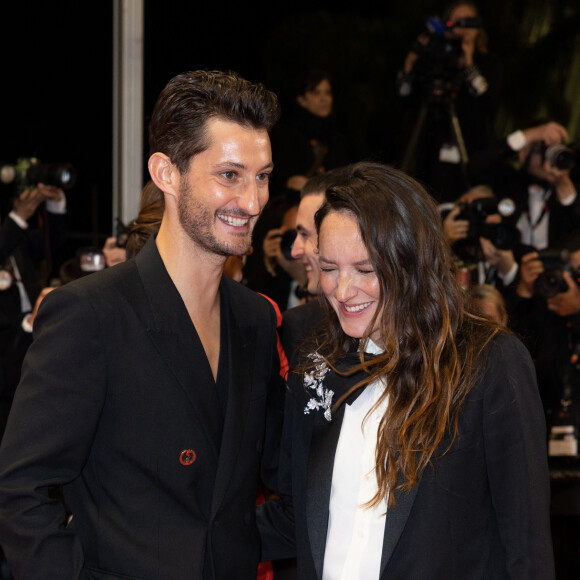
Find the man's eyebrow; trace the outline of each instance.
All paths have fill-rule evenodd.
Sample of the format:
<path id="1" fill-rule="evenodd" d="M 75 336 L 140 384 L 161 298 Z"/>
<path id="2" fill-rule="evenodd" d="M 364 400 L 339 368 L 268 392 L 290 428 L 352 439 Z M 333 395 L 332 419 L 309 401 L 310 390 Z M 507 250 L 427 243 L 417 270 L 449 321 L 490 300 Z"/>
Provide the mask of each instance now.
<path id="1" fill-rule="evenodd" d="M 234 167 L 241 169 L 248 169 L 247 165 L 236 161 L 230 161 L 226 160 L 216 165 L 217 168 L 221 168 Z M 258 170 L 259 172 L 263 171 L 267 169 L 273 169 L 274 165 L 274 162 L 270 162 Z"/>

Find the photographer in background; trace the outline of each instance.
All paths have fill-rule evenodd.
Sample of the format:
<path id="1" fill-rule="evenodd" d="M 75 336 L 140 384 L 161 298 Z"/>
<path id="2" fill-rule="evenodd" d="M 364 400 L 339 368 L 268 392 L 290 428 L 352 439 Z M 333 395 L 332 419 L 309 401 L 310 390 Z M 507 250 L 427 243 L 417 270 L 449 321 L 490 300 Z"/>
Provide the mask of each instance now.
<path id="1" fill-rule="evenodd" d="M 470 164 L 470 175 L 476 182 L 489 184 L 499 197 L 508 196 L 514 200 L 516 207 L 514 218 L 521 233 L 522 242 L 539 250 L 561 247 L 565 238 L 580 228 L 580 202 L 573 172 L 578 160 L 578 152 L 564 144 L 568 141 L 568 134 L 564 126 L 556 122 L 538 122 L 527 128 L 508 135 L 506 139 L 474 157 Z"/>
<path id="2" fill-rule="evenodd" d="M 24 315 L 31 312 L 42 288 L 48 286 L 52 268 L 52 258 L 66 240 L 66 197 L 61 187 L 39 183 L 18 193 L 14 199 L 8 213 L 0 226 L 0 391 L 4 385 L 5 379 L 6 358 L 20 329 Z"/>
<path id="3" fill-rule="evenodd" d="M 298 295 L 306 283 L 306 272 L 301 261 L 293 258 L 290 253 L 296 234 L 296 218 L 299 200 L 295 197 L 289 195 L 275 197 L 269 201 L 256 226 L 253 238 L 253 252 L 247 256 L 243 270 L 244 281 L 248 287 L 257 292 L 261 293 L 274 300 L 282 312 L 299 304 L 301 299 Z"/>
<path id="4" fill-rule="evenodd" d="M 472 155 L 487 148 L 494 140 L 494 119 L 501 86 L 502 69 L 500 60 L 488 50 L 488 39 L 475 4 L 469 1 L 458 1 L 448 7 L 441 20 L 431 17 L 427 22 L 426 31 L 420 34 L 406 57 L 398 76 L 398 92 L 403 104 L 407 106 L 409 114 L 401 130 L 401 136 L 411 135 L 402 162 L 403 170 L 414 174 L 425 183 L 431 194 L 440 202 L 452 201 L 470 187 L 467 166 Z"/>
<path id="5" fill-rule="evenodd" d="M 523 254 L 534 249 L 521 244 L 519 231 L 515 227 L 512 215 L 514 203 L 508 198 L 498 199 L 489 186 L 479 185 L 473 187 L 457 199 L 455 203 L 441 204 L 443 234 L 451 248 L 461 268 L 464 287 L 484 284 L 493 286 L 501 293 L 509 312 L 518 280 L 519 259 Z"/>
<path id="6" fill-rule="evenodd" d="M 521 261 L 521 276 L 517 289 L 518 301 L 512 317 L 516 331 L 530 350 L 536 369 L 540 393 L 544 406 L 551 439 L 561 437 L 565 448 L 553 448 L 550 440 L 551 498 L 551 523 L 556 565 L 557 578 L 576 578 L 580 567 L 580 461 L 573 448 L 579 444 L 577 438 L 580 427 L 580 369 L 578 357 L 580 350 L 580 232 L 577 231 L 564 242 L 561 249 L 549 249 L 526 254 Z M 558 436 L 556 429 L 568 429 L 570 434 Z"/>
<path id="7" fill-rule="evenodd" d="M 531 353 L 536 367 L 541 397 L 548 417 L 558 410 L 562 393 L 562 387 L 566 370 L 576 345 L 580 344 L 580 289 L 578 281 L 580 270 L 580 230 L 566 239 L 561 248 L 529 252 L 522 257 L 520 267 L 520 274 L 516 290 L 517 297 L 511 316 L 515 331 L 519 334 Z"/>

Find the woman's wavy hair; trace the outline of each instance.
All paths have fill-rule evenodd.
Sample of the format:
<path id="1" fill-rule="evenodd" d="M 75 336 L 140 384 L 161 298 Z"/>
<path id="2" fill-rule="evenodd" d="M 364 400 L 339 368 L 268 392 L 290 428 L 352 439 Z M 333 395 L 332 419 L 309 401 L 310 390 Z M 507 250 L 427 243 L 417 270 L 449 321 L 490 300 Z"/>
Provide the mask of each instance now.
<path id="1" fill-rule="evenodd" d="M 362 162 L 354 165 L 345 183 L 327 189 L 326 201 L 315 215 L 318 233 L 327 215 L 336 212 L 346 212 L 355 218 L 380 284 L 380 304 L 360 343 L 360 364 L 348 373 L 366 370 L 366 377 L 336 402 L 337 407 L 354 391 L 376 380 L 385 379 L 387 386 L 377 406 L 388 396 L 387 410 L 380 423 L 376 453 L 376 469 L 378 492 L 368 505 L 376 505 L 383 498 L 394 504 L 393 490 L 397 487 L 398 475 L 404 476 L 399 488 L 407 490 L 414 486 L 446 436 L 454 440 L 458 429 L 458 412 L 477 375 L 478 356 L 499 327 L 465 311 L 466 300 L 458 281 L 452 256 L 442 234 L 440 216 L 435 202 L 420 184 L 399 170 L 378 163 Z M 328 312 L 326 330 L 316 338 L 316 348 L 333 368 L 352 346 L 352 338 L 345 335 L 332 308 L 326 303 Z M 378 319 L 380 327 L 380 341 L 385 353 L 369 361 L 364 359 L 364 346 Z"/>

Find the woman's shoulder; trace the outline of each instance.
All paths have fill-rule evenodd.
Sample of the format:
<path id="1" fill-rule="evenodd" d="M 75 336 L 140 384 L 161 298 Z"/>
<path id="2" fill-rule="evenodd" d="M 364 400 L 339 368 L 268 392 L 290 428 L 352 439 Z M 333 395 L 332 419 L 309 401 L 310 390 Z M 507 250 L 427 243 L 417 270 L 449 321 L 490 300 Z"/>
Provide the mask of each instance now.
<path id="1" fill-rule="evenodd" d="M 515 335 L 512 332 L 500 329 L 491 339 L 487 347 L 487 353 L 492 362 L 504 364 L 513 360 L 515 362 L 527 361 L 532 365 L 532 360 L 529 351 L 522 341 Z"/>
<path id="2" fill-rule="evenodd" d="M 523 393 L 531 390 L 537 392 L 536 374 L 534 364 L 528 349 L 519 338 L 508 331 L 498 331 L 481 352 L 479 360 L 476 366 L 479 372 L 479 378 L 478 385 L 488 393 L 497 388 L 508 396 L 515 396 L 517 392 Z M 510 391 L 511 395 L 507 395 Z"/>

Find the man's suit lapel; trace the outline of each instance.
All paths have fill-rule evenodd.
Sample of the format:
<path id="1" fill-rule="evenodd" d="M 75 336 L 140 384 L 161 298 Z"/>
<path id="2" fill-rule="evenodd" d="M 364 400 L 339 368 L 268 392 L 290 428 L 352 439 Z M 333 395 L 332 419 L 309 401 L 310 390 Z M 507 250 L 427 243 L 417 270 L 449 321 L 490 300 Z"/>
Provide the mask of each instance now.
<path id="1" fill-rule="evenodd" d="M 135 258 L 148 301 L 145 311 L 151 314 L 146 321 L 148 334 L 159 353 L 167 361 L 167 366 L 192 406 L 192 421 L 196 421 L 206 431 L 209 448 L 217 461 L 223 421 L 222 411 L 210 366 L 202 344 L 180 295 L 167 272 L 152 237 Z M 141 307 L 140 312 L 145 312 Z"/>
<path id="2" fill-rule="evenodd" d="M 230 292 L 232 282 L 224 277 L 222 281 L 221 290 L 223 294 L 221 316 L 227 316 L 229 329 L 228 336 L 229 343 L 227 349 L 229 358 L 227 368 L 228 368 L 227 407 L 219 462 L 213 499 L 212 512 L 215 513 L 227 490 L 231 475 L 235 468 L 239 453 L 243 432 L 246 426 L 252 395 L 252 385 L 256 347 L 256 326 L 243 324 L 241 320 L 248 313 L 238 312 L 236 306 L 232 304 Z"/>

